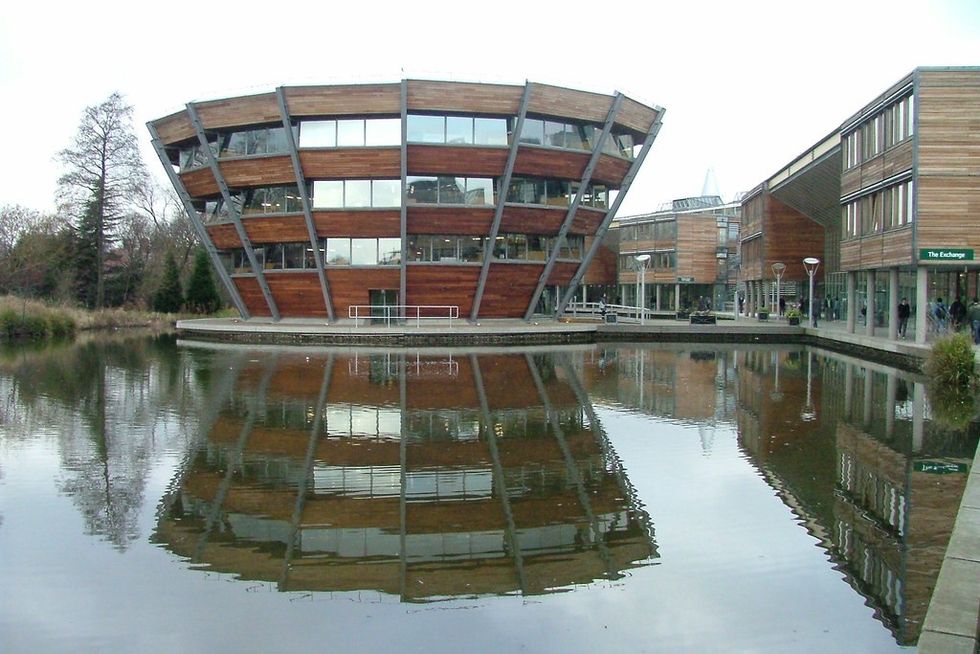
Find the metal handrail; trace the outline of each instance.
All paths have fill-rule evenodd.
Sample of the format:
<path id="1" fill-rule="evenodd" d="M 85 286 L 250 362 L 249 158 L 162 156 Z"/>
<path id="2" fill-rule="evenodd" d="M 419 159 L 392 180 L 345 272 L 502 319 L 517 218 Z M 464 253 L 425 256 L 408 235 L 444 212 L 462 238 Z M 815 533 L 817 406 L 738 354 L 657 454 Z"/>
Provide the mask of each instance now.
<path id="1" fill-rule="evenodd" d="M 348 310 L 348 317 L 354 320 L 355 328 L 359 326 L 358 320 L 369 320 L 384 319 L 386 326 L 390 327 L 392 319 L 408 321 L 414 319 L 417 327 L 421 326 L 421 320 L 448 320 L 451 329 L 453 319 L 459 319 L 459 305 L 349 305 Z M 421 315 L 430 311 L 439 313 L 436 315 Z"/>

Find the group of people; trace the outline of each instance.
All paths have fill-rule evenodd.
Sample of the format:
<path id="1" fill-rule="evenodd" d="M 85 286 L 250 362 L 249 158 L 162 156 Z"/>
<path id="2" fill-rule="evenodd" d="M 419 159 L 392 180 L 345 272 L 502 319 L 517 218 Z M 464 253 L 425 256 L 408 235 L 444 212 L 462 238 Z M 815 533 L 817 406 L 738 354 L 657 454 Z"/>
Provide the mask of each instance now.
<path id="1" fill-rule="evenodd" d="M 962 301 L 958 295 L 954 302 L 947 307 L 943 302 L 943 298 L 939 297 L 931 307 L 929 315 L 937 332 L 944 333 L 948 330 L 959 331 L 966 327 L 970 328 L 974 344 L 980 344 L 980 303 L 975 296 L 968 308 Z"/>

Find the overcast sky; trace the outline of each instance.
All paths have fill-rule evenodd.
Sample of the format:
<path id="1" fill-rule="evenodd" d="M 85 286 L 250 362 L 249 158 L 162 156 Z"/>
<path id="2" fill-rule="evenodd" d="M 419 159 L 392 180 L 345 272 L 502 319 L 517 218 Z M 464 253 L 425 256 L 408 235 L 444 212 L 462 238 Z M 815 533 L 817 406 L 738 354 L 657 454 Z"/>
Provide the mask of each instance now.
<path id="1" fill-rule="evenodd" d="M 561 2 L 266 3 L 172 0 L 155 4 L 98 0 L 82 3 L 18 0 L 6 4 L 0 26 L 0 116 L 6 132 L 0 166 L 0 205 L 19 204 L 42 210 L 53 209 L 59 168 L 53 157 L 71 142 L 83 110 L 119 90 L 135 108 L 135 125 L 150 170 L 165 179 L 150 146 L 144 123 L 181 109 L 186 102 L 274 90 L 278 85 L 395 81 L 404 77 L 517 83 L 527 80 L 607 93 L 618 90 L 641 102 L 668 109 L 658 138 L 619 215 L 649 211 L 672 199 L 700 194 L 707 170 L 713 167 L 719 192 L 727 199 L 756 185 L 838 126 L 842 121 L 917 66 L 980 65 L 980 0 L 825 0 L 821 2 L 698 2 L 694 0 L 632 3 Z"/>

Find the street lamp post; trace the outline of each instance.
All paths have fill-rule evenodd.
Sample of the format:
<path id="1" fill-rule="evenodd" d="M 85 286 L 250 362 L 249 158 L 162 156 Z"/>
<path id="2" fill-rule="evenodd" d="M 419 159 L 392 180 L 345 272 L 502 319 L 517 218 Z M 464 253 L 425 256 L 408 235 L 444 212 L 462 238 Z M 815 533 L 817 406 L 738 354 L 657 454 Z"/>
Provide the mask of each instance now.
<path id="1" fill-rule="evenodd" d="M 637 273 L 640 278 L 640 293 L 639 298 L 640 324 L 645 325 L 645 276 L 646 266 L 651 257 L 648 253 L 635 256 Z"/>
<path id="2" fill-rule="evenodd" d="M 803 259 L 804 267 L 809 278 L 809 292 L 808 299 L 809 321 L 809 327 L 814 328 L 815 307 L 814 290 L 814 278 L 820 263 L 820 259 L 813 257 L 808 257 Z"/>
<path id="3" fill-rule="evenodd" d="M 778 317 L 780 314 L 779 307 L 781 279 L 786 267 L 784 263 L 780 262 L 776 262 L 771 265 L 771 268 L 776 278 L 776 294 L 773 311 Z"/>

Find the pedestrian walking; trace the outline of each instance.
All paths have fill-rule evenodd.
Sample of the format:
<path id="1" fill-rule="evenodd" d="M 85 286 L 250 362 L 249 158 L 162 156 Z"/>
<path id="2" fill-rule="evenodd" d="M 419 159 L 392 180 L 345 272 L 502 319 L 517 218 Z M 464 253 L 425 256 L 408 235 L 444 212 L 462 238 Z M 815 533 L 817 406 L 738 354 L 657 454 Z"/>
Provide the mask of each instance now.
<path id="1" fill-rule="evenodd" d="M 967 314 L 967 318 L 970 322 L 972 329 L 973 343 L 980 345 L 980 304 L 977 297 L 974 297 Z"/>
<path id="2" fill-rule="evenodd" d="M 941 334 L 946 332 L 948 314 L 946 306 L 944 305 L 942 297 L 936 299 L 936 303 L 933 309 L 933 316 L 935 320 L 937 332 Z"/>
<path id="3" fill-rule="evenodd" d="M 903 298 L 898 306 L 898 333 L 901 338 L 906 338 L 907 330 L 907 326 L 911 313 L 911 308 L 908 302 L 907 298 Z"/>

